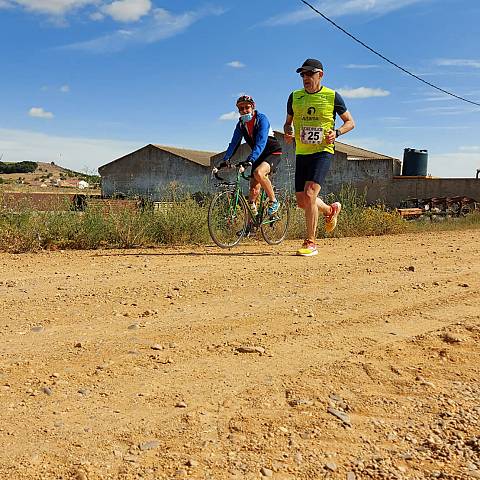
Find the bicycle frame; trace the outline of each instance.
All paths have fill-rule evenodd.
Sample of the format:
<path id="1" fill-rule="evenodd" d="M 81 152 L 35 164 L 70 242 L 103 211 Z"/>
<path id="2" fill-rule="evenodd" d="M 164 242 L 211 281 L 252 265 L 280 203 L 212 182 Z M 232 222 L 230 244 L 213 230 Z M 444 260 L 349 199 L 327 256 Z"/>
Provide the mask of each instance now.
<path id="1" fill-rule="evenodd" d="M 268 215 L 268 196 L 262 188 L 258 200 L 258 212 L 254 213 L 246 197 L 243 193 L 242 179 L 250 181 L 251 177 L 244 174 L 244 164 L 236 164 L 236 181 L 228 181 L 217 175 L 218 169 L 214 169 L 212 173 L 221 183 L 216 185 L 220 189 L 213 197 L 210 203 L 207 222 L 210 234 L 215 243 L 222 248 L 233 248 L 242 238 L 253 230 L 259 229 L 266 242 L 271 245 L 277 245 L 282 242 L 285 237 L 289 222 L 289 213 L 288 202 L 281 190 L 275 189 L 277 199 L 280 198 L 280 209 L 272 215 Z"/>
<path id="2" fill-rule="evenodd" d="M 266 204 L 267 196 L 265 191 L 261 188 L 259 207 L 256 215 L 252 210 L 250 204 L 246 201 L 242 191 L 241 182 L 242 177 L 245 181 L 250 181 L 250 177 L 245 175 L 245 171 L 240 164 L 236 169 L 236 178 L 235 182 L 226 182 L 216 174 L 214 175 L 217 179 L 221 180 L 224 187 L 235 187 L 231 190 L 235 193 L 232 202 L 231 211 L 235 211 L 240 201 L 244 201 L 251 221 L 256 228 L 260 227 L 262 225 L 271 223 L 275 221 L 274 219 L 268 218 L 263 219 L 266 208 Z M 243 200 L 239 200 L 241 196 Z"/>

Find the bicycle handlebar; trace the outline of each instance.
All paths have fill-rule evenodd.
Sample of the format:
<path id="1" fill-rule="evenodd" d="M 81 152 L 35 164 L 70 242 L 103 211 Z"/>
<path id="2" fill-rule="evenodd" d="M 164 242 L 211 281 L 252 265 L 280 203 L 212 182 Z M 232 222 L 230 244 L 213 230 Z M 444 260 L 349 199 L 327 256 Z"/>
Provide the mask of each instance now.
<path id="1" fill-rule="evenodd" d="M 249 178 L 244 175 L 245 169 L 252 165 L 252 162 L 248 161 L 243 161 L 236 164 L 228 164 L 219 168 L 215 167 L 212 170 L 212 175 L 217 179 L 222 182 L 231 183 L 229 182 L 228 182 L 223 178 L 218 175 L 219 170 L 223 169 L 224 168 L 234 168 L 239 170 L 237 171 L 241 174 L 244 179 L 249 180 Z"/>

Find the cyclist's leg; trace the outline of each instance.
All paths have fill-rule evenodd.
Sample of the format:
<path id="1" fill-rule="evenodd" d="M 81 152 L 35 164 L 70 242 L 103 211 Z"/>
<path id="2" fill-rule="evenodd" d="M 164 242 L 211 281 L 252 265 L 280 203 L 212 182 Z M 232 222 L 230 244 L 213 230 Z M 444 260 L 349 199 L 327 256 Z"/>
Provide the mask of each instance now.
<path id="1" fill-rule="evenodd" d="M 257 199 L 260 192 L 261 186 L 261 184 L 255 179 L 253 175 L 252 176 L 250 180 L 249 198 L 249 202 L 250 204 L 255 203 Z"/>
<path id="2" fill-rule="evenodd" d="M 255 163 L 252 167 L 253 171 L 252 177 L 264 190 L 271 202 L 273 202 L 276 200 L 274 190 L 268 175 L 271 171 L 271 167 L 269 163 L 263 160 L 259 165 L 255 167 Z"/>

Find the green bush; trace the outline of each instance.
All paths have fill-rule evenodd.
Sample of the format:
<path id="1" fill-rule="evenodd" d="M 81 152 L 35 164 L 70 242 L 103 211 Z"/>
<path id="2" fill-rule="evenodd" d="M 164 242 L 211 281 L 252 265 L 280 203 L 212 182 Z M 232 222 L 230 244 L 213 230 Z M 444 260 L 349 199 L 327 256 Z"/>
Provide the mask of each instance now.
<path id="1" fill-rule="evenodd" d="M 29 173 L 33 172 L 37 169 L 38 165 L 36 162 L 28 161 L 23 161 L 21 162 L 10 163 L 0 162 L 0 174 L 23 173 Z"/>

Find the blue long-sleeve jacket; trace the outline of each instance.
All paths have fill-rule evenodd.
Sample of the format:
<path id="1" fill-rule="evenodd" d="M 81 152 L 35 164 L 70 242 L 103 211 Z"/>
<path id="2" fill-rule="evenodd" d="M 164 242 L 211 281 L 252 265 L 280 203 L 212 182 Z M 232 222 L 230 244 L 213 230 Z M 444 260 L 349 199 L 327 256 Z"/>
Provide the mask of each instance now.
<path id="1" fill-rule="evenodd" d="M 281 152 L 281 146 L 277 139 L 275 138 L 268 119 L 265 115 L 255 110 L 255 122 L 251 138 L 246 127 L 240 119 L 236 126 L 230 143 L 224 156 L 224 161 L 228 160 L 234 155 L 241 143 L 242 139 L 245 139 L 246 143 L 251 147 L 252 151 L 247 159 L 253 163 L 258 160 L 262 160 L 275 152 Z"/>

